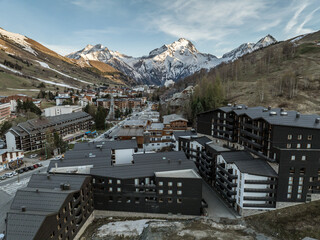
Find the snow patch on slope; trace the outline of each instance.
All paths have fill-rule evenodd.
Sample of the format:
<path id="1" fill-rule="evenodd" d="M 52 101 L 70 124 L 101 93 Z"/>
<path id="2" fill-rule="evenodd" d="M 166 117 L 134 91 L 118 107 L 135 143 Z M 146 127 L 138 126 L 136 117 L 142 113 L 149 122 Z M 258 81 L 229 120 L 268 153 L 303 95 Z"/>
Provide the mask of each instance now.
<path id="1" fill-rule="evenodd" d="M 36 60 L 35 61 L 37 62 L 43 67 L 51 70 L 58 73 L 63 76 L 73 79 L 77 81 L 79 81 L 83 83 L 92 85 L 92 83 L 82 80 L 79 79 L 63 73 L 57 70 L 50 67 L 47 63 Z"/>
<path id="2" fill-rule="evenodd" d="M 10 68 L 2 64 L 0 64 L 0 68 L 1 67 L 12 72 L 17 74 L 22 75 L 22 73 L 16 70 Z"/>
<path id="3" fill-rule="evenodd" d="M 127 221 L 112 222 L 107 224 L 100 227 L 97 234 L 100 237 L 114 236 L 131 237 L 135 237 L 141 235 L 143 231 L 147 226 L 148 228 L 148 222 L 151 221 L 147 219 L 141 219 L 143 220 Z"/>
<path id="4" fill-rule="evenodd" d="M 0 35 L 4 36 L 13 41 L 17 43 L 22 46 L 24 50 L 29 52 L 36 56 L 38 54 L 35 50 L 31 48 L 30 44 L 25 40 L 28 38 L 20 34 L 14 33 L 12 33 L 0 28 Z"/>

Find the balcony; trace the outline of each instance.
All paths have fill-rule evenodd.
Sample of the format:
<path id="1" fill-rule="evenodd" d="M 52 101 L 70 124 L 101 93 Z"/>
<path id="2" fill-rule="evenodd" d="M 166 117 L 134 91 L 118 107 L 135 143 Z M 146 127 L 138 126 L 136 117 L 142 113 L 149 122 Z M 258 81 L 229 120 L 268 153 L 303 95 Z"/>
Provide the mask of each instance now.
<path id="1" fill-rule="evenodd" d="M 240 140 L 245 142 L 252 146 L 253 146 L 259 149 L 263 149 L 263 146 L 261 144 L 254 142 L 253 141 L 246 138 L 242 136 L 240 136 Z"/>
<path id="2" fill-rule="evenodd" d="M 273 185 L 277 183 L 276 182 L 275 180 L 245 180 L 245 184 L 269 184 Z"/>
<path id="3" fill-rule="evenodd" d="M 236 201 L 237 200 L 231 197 L 233 196 L 229 196 L 228 193 L 224 192 L 223 190 L 218 187 L 217 190 L 218 188 L 218 190 L 229 203 L 235 203 Z"/>
<path id="4" fill-rule="evenodd" d="M 262 139 L 262 137 L 257 135 L 245 130 L 241 129 L 240 128 L 240 133 L 241 133 L 246 136 L 248 136 L 257 140 L 261 141 Z"/>
<path id="5" fill-rule="evenodd" d="M 265 189 L 261 188 L 244 188 L 244 192 L 253 192 L 268 193 L 275 193 L 276 191 L 276 189 L 264 188 Z"/>
<path id="6" fill-rule="evenodd" d="M 273 204 L 253 204 L 245 203 L 247 204 L 243 204 L 243 207 L 260 208 L 275 208 L 275 203 Z"/>
<path id="7" fill-rule="evenodd" d="M 230 195 L 236 195 L 236 191 L 228 188 L 227 184 L 223 183 L 218 177 L 216 180 L 216 182 L 217 182 L 219 186 L 223 187 Z"/>
<path id="8" fill-rule="evenodd" d="M 221 166 L 221 164 L 218 164 L 217 166 L 219 170 L 228 175 L 228 177 L 230 177 L 232 179 L 237 179 L 237 175 L 232 174 L 226 170 L 226 169 Z"/>
<path id="9" fill-rule="evenodd" d="M 257 131 L 261 131 L 261 128 L 257 126 L 251 125 L 253 124 L 246 123 L 242 123 L 242 124 L 245 128 L 249 128 Z"/>
<path id="10" fill-rule="evenodd" d="M 275 201 L 275 197 L 271 197 L 267 196 L 261 197 L 248 196 L 244 196 L 243 200 L 244 198 L 244 200 L 255 201 Z"/>
<path id="11" fill-rule="evenodd" d="M 223 175 L 219 172 L 217 172 L 217 175 L 223 180 L 231 187 L 237 187 L 237 183 L 234 183 L 230 181 Z"/>

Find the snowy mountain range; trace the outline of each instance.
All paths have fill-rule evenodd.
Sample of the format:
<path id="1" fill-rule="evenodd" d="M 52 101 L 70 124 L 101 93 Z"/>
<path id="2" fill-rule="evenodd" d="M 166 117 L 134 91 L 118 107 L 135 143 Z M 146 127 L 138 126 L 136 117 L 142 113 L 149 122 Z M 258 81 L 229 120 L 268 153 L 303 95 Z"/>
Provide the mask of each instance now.
<path id="1" fill-rule="evenodd" d="M 90 61 L 99 61 L 108 64 L 140 83 L 153 84 L 162 85 L 169 81 L 177 81 L 198 71 L 201 69 L 210 69 L 218 65 L 223 62 L 233 61 L 244 55 L 277 42 L 270 34 L 255 43 L 248 43 L 240 45 L 239 47 L 223 55 L 221 59 L 213 55 L 199 52 L 189 40 L 182 38 L 172 43 L 173 44 L 164 45 L 151 51 L 148 56 L 144 56 L 135 58 L 109 49 L 100 44 L 94 45 L 88 45 L 82 50 L 66 55 L 70 58 L 83 61 L 90 65 Z"/>

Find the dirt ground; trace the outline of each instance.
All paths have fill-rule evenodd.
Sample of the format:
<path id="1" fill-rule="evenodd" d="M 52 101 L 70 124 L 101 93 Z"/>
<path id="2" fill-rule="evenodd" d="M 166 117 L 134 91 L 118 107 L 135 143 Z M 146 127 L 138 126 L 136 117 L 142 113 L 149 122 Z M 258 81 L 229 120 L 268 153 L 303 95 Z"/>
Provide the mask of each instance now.
<path id="1" fill-rule="evenodd" d="M 202 218 L 190 220 L 171 220 L 149 219 L 151 220 L 132 218 L 120 218 L 108 218 L 96 219 L 87 229 L 80 239 L 81 240 L 86 240 L 90 239 L 95 240 L 102 240 L 106 239 L 111 240 L 159 240 L 163 239 L 178 240 L 182 239 L 185 240 L 199 240 L 197 239 L 206 240 L 252 240 L 254 239 L 265 240 L 269 239 L 261 235 L 257 234 L 251 229 L 249 229 L 241 223 L 241 220 L 230 220 L 220 221 L 220 223 L 214 221 L 210 219 L 204 219 Z M 134 233 L 136 229 L 131 234 L 127 232 L 116 233 L 112 232 L 104 232 L 104 236 L 101 233 L 100 227 L 105 225 L 112 224 L 111 228 L 121 228 L 118 224 L 125 221 L 130 223 L 139 222 L 140 220 L 147 221 L 147 226 L 143 229 L 141 234 L 138 235 Z"/>

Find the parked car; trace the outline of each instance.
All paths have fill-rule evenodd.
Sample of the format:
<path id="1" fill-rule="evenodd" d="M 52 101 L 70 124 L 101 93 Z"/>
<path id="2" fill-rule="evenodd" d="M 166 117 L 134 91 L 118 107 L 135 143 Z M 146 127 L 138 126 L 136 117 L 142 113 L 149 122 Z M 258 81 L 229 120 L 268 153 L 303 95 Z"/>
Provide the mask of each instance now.
<path id="1" fill-rule="evenodd" d="M 38 165 L 36 164 L 33 165 L 34 168 L 38 168 Z"/>
<path id="2" fill-rule="evenodd" d="M 23 170 L 25 172 L 29 171 L 29 168 L 28 167 L 24 167 Z"/>
<path id="3" fill-rule="evenodd" d="M 42 167 L 43 166 L 42 163 L 38 163 L 36 164 L 38 167 Z"/>
<path id="4" fill-rule="evenodd" d="M 15 171 L 12 172 L 13 176 L 15 176 L 19 174 Z"/>
<path id="5" fill-rule="evenodd" d="M 8 173 L 7 173 L 4 175 L 8 178 L 10 178 L 14 176 L 12 172 Z"/>
<path id="6" fill-rule="evenodd" d="M 18 174 L 22 174 L 24 172 L 23 168 L 19 169 L 17 171 Z"/>
<path id="7" fill-rule="evenodd" d="M 29 171 L 30 170 L 34 170 L 34 167 L 31 165 L 32 166 L 28 166 Z"/>
<path id="8" fill-rule="evenodd" d="M 0 180 L 5 180 L 7 177 L 5 175 L 1 175 L 0 178 Z"/>
<path id="9" fill-rule="evenodd" d="M 33 154 L 29 156 L 31 157 L 29 158 L 35 158 L 39 155 L 35 154 Z"/>

